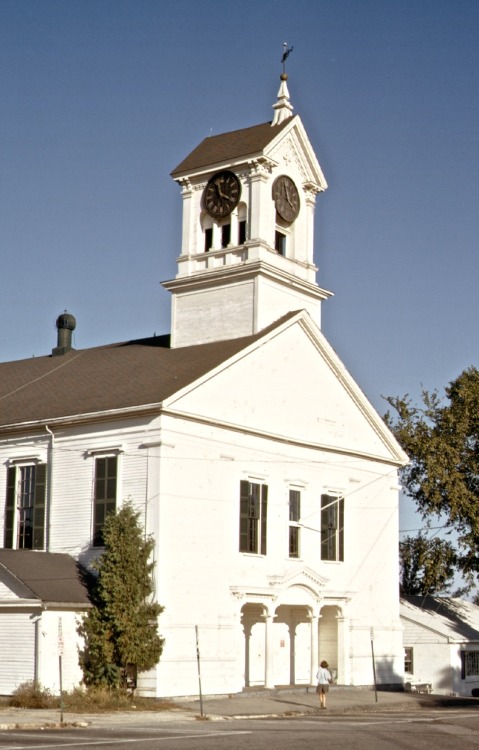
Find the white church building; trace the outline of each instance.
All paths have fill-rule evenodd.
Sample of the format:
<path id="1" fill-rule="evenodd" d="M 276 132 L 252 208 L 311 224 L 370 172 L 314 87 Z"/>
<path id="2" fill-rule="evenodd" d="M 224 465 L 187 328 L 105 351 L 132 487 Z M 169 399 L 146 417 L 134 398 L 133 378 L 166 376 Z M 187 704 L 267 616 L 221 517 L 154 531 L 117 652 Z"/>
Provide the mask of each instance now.
<path id="1" fill-rule="evenodd" d="M 321 332 L 321 304 L 331 295 L 317 283 L 313 252 L 313 222 L 316 197 L 328 187 L 300 118 L 293 113 L 284 73 L 271 122 L 204 139 L 172 172 L 183 199 L 182 241 L 176 278 L 163 283 L 172 298 L 172 334 L 81 350 L 72 349 L 73 315 L 59 316 L 57 346 L 46 356 L 0 364 L 0 694 L 8 694 L 24 681 L 33 679 L 58 691 L 58 653 L 63 654 L 65 690 L 80 682 L 75 624 L 89 604 L 77 576 L 75 560 L 86 565 L 102 551 L 102 527 L 106 513 L 130 500 L 155 543 L 155 597 L 165 609 L 158 622 L 166 646 L 157 668 L 139 675 L 138 690 L 148 696 L 191 696 L 198 691 L 196 636 L 198 632 L 203 693 L 226 694 L 257 686 L 311 685 L 320 660 L 327 659 L 339 685 L 372 685 L 371 645 L 373 641 L 378 684 L 403 684 L 404 658 L 398 596 L 398 470 L 408 459 Z"/>

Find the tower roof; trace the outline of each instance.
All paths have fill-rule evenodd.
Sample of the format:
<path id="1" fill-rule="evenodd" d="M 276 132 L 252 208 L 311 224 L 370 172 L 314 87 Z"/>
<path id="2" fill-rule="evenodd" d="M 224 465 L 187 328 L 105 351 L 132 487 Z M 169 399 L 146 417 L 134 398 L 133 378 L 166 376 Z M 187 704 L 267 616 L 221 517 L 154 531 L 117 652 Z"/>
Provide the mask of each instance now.
<path id="1" fill-rule="evenodd" d="M 178 178 L 185 174 L 208 167 L 210 169 L 226 160 L 239 159 L 244 159 L 262 152 L 275 137 L 289 124 L 289 120 L 285 120 L 277 125 L 270 122 L 205 138 L 171 173 L 172 178 Z"/>

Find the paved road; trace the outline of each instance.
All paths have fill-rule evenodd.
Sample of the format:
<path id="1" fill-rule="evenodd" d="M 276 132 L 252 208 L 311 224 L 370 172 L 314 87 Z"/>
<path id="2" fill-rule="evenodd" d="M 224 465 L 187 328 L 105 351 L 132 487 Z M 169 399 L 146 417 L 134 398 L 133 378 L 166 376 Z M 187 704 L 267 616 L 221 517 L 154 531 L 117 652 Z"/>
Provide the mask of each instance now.
<path id="1" fill-rule="evenodd" d="M 226 721 L 169 722 L 141 726 L 125 724 L 108 727 L 0 731 L 0 750 L 86 750 L 100 748 L 111 750 L 133 750 L 140 747 L 144 750 L 269 750 L 314 750 L 322 749 L 333 750 L 435 750 L 479 750 L 479 712 L 456 709 L 431 710 L 421 711 L 337 716 L 324 714 L 294 718 L 250 719 Z"/>

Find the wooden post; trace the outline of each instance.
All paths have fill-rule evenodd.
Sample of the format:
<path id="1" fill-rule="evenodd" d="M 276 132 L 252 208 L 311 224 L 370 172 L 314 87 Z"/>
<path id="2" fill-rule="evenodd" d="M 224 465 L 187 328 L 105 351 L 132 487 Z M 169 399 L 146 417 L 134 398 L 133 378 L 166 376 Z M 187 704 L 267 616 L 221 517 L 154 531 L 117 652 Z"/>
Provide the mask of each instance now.
<path id="1" fill-rule="evenodd" d="M 375 702 L 378 702 L 377 688 L 376 673 L 375 665 L 374 644 L 374 630 L 371 626 L 371 647 L 372 657 L 373 675 L 374 679 L 375 695 Z"/>
<path id="2" fill-rule="evenodd" d="M 197 664 L 198 672 L 199 691 L 200 705 L 200 714 L 203 719 L 203 715 L 204 717 L 203 710 L 203 704 L 202 693 L 201 678 L 200 657 L 199 644 L 198 625 L 195 626 L 196 638 Z"/>
<path id="3" fill-rule="evenodd" d="M 60 722 L 63 723 L 64 717 L 63 692 L 62 681 L 62 659 L 64 651 L 64 644 L 62 628 L 62 618 L 60 617 L 58 621 L 58 642 L 59 664 L 59 678 L 60 700 Z"/>

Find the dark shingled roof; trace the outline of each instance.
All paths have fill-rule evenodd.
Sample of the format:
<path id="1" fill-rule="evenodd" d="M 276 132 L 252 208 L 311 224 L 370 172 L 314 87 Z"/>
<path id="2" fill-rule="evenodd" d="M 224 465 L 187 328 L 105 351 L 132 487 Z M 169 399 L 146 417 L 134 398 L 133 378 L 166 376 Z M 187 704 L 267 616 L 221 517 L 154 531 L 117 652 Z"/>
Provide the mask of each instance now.
<path id="1" fill-rule="evenodd" d="M 83 573 L 77 562 L 69 554 L 51 553 L 38 551 L 22 550 L 0 549 L 0 566 L 4 567 L 8 573 L 20 582 L 25 598 L 34 598 L 46 602 L 60 604 L 69 604 L 89 605 L 89 600 L 86 587 L 83 582 Z"/>
<path id="2" fill-rule="evenodd" d="M 291 124 L 292 118 L 288 118 L 282 124 L 272 126 L 270 122 L 206 138 L 170 173 L 174 178 L 184 173 L 188 173 L 204 167 L 220 163 L 226 160 L 231 160 L 248 157 L 262 152 L 267 145 L 287 126 Z"/>
<path id="3" fill-rule="evenodd" d="M 46 422 L 50 420 L 158 404 L 165 399 L 210 371 L 296 313 L 290 313 L 258 334 L 235 339 L 171 349 L 168 336 L 160 336 L 70 352 L 60 356 L 47 356 L 0 364 L 0 428 L 31 422 Z"/>

